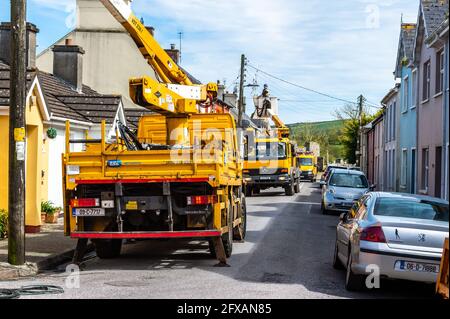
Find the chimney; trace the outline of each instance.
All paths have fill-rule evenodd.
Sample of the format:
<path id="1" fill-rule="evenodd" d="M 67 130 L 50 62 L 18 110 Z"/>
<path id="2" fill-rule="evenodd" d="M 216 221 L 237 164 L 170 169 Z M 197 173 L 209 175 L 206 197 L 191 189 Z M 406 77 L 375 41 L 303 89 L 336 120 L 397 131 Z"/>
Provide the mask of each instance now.
<path id="1" fill-rule="evenodd" d="M 36 48 L 37 44 L 36 37 L 39 30 L 35 25 L 31 23 L 26 23 L 26 43 L 27 57 L 26 55 L 28 69 L 36 69 Z M 11 22 L 2 22 L 0 25 L 0 59 L 7 64 L 11 64 Z"/>
<path id="2" fill-rule="evenodd" d="M 53 63 L 53 74 L 57 77 L 63 80 L 75 88 L 78 92 L 82 93 L 82 84 L 83 62 L 83 56 L 85 52 L 80 46 L 74 45 L 72 39 L 66 39 L 65 45 L 57 45 L 53 47 L 54 56 Z"/>
<path id="3" fill-rule="evenodd" d="M 165 50 L 167 53 L 172 59 L 176 64 L 179 64 L 180 56 L 180 51 L 177 49 L 175 44 L 171 44 L 171 48 Z"/>

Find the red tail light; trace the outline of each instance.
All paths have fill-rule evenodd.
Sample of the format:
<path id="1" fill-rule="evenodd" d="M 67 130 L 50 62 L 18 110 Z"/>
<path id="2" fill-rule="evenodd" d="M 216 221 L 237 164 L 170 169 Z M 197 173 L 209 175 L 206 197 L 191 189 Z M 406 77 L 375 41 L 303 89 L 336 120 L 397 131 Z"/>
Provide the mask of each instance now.
<path id="1" fill-rule="evenodd" d="M 368 227 L 364 229 L 361 233 L 360 238 L 360 240 L 372 242 L 386 243 L 386 239 L 383 231 L 381 227 L 382 226 L 375 226 L 371 227 Z"/>
<path id="2" fill-rule="evenodd" d="M 187 197 L 187 205 L 205 205 L 217 203 L 217 196 L 213 195 L 204 195 L 200 196 L 191 196 Z"/>
<path id="3" fill-rule="evenodd" d="M 70 201 L 70 205 L 72 208 L 81 207 L 96 207 L 100 206 L 100 200 L 97 198 L 82 198 L 78 199 L 73 199 Z"/>

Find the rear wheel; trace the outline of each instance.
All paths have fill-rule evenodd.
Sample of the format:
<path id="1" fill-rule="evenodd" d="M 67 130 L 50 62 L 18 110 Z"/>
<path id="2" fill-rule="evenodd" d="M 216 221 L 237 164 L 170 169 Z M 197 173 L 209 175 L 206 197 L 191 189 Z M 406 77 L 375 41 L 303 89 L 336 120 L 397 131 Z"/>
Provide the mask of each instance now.
<path id="1" fill-rule="evenodd" d="M 335 248 L 334 252 L 333 263 L 333 268 L 338 270 L 342 270 L 345 269 L 343 265 L 338 256 L 338 246 L 337 237 L 336 239 Z"/>
<path id="2" fill-rule="evenodd" d="M 346 280 L 345 285 L 346 289 L 350 291 L 359 291 L 363 289 L 365 280 L 365 276 L 361 275 L 354 274 L 351 268 L 352 262 L 352 254 L 351 249 L 350 247 L 348 255 L 347 268 Z"/>
<path id="3" fill-rule="evenodd" d="M 252 196 L 253 190 L 251 186 L 246 186 L 245 189 L 245 196 L 250 197 Z"/>
<path id="4" fill-rule="evenodd" d="M 121 252 L 122 243 L 122 239 L 110 239 L 106 240 L 102 239 L 103 240 L 96 239 L 98 240 L 93 240 L 97 256 L 101 259 L 108 259 L 115 258 L 119 256 Z"/>
<path id="5" fill-rule="evenodd" d="M 247 218 L 246 205 L 246 201 L 244 196 L 241 196 L 240 208 L 239 213 L 239 217 L 241 218 L 241 222 L 234 230 L 233 239 L 238 240 L 244 240 L 246 235 Z"/>
<path id="6" fill-rule="evenodd" d="M 232 255 L 233 241 L 233 214 L 231 204 L 229 199 L 228 201 L 227 216 L 227 220 L 228 232 L 222 235 L 222 240 L 225 252 L 226 257 L 228 258 Z"/>

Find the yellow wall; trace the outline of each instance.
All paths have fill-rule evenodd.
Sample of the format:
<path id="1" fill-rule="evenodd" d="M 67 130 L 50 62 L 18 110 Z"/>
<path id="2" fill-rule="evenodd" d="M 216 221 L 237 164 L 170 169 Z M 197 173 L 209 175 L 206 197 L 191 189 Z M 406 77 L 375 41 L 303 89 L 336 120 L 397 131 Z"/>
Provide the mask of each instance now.
<path id="1" fill-rule="evenodd" d="M 44 130 L 43 121 L 36 99 L 33 95 L 27 103 L 26 111 L 27 147 L 26 170 L 26 209 L 25 224 L 28 226 L 37 226 L 41 225 L 40 212 L 40 206 L 41 200 L 46 200 L 47 196 L 47 183 L 45 177 L 47 174 L 47 163 L 45 150 L 47 145 L 43 144 Z M 9 120 L 9 116 L 0 116 L 0 209 L 8 209 L 8 159 L 9 145 L 8 140 Z M 46 175 L 42 178 L 42 169 Z"/>

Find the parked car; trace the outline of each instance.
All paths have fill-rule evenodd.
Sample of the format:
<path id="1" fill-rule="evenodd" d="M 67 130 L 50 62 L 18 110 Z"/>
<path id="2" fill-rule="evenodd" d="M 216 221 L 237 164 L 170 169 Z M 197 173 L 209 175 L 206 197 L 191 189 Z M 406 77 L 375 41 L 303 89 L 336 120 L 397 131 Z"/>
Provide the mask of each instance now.
<path id="1" fill-rule="evenodd" d="M 325 181 L 327 177 L 333 168 L 334 169 L 345 169 L 347 168 L 343 166 L 333 165 L 328 165 L 324 172 L 321 176 L 321 181 Z"/>
<path id="2" fill-rule="evenodd" d="M 370 190 L 367 179 L 362 172 L 348 169 L 332 169 L 329 175 L 325 181 L 321 182 L 323 186 L 322 193 L 321 210 L 323 214 L 327 214 L 330 211 L 336 211 L 347 212 L 353 205 L 357 201 L 367 192 Z"/>
<path id="3" fill-rule="evenodd" d="M 358 290 L 364 288 L 366 273 L 367 265 L 378 265 L 380 272 L 380 278 L 409 280 L 428 283 L 436 282 L 442 254 L 444 239 L 449 236 L 449 202 L 440 199 L 416 195 L 395 193 L 372 192 L 363 196 L 352 208 L 349 212 L 341 215 L 337 230 L 333 266 L 337 269 L 347 269 L 345 286 L 349 290 Z"/>

